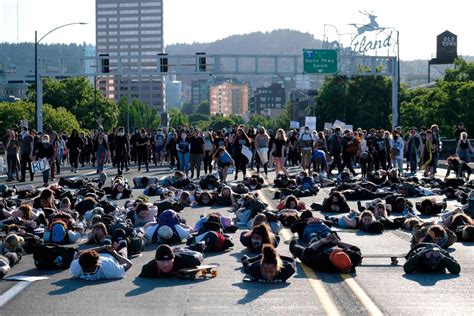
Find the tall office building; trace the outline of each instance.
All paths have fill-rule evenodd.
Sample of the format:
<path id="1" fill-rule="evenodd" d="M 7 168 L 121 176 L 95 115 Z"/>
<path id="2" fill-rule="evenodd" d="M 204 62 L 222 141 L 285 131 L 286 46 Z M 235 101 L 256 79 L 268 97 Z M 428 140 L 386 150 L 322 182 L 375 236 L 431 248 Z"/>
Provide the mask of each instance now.
<path id="1" fill-rule="evenodd" d="M 112 97 L 118 101 L 123 95 L 130 101 L 134 98 L 149 104 L 161 112 L 165 111 L 165 99 L 163 76 L 157 75 L 157 54 L 162 53 L 164 48 L 163 37 L 163 0 L 96 0 L 96 54 L 104 59 L 108 59 L 108 70 L 109 75 L 98 78 L 98 86 L 107 97 Z"/>
<path id="2" fill-rule="evenodd" d="M 192 81 L 191 86 L 191 105 L 197 107 L 201 102 L 210 100 L 209 99 L 209 84 L 208 80 L 204 80 L 202 79 L 200 80 L 196 80 Z"/>

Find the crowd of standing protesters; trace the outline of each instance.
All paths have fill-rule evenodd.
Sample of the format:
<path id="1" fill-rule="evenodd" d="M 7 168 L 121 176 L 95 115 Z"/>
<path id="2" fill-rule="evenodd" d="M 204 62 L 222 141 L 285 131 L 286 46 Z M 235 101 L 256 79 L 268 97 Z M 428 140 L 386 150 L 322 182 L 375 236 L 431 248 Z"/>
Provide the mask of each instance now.
<path id="1" fill-rule="evenodd" d="M 429 128 L 409 128 L 404 134 L 399 126 L 392 131 L 377 129 L 349 131 L 337 127 L 318 132 L 307 128 L 285 130 L 281 129 L 273 131 L 261 126 L 247 128 L 236 124 L 223 129 L 207 130 L 184 126 L 174 129 L 137 129 L 127 135 L 124 128 L 120 127 L 108 132 L 101 127 L 89 133 L 74 131 L 69 135 L 47 126 L 42 134 L 25 127 L 9 129 L 2 140 L 6 155 L 3 159 L 8 175 L 7 181 L 25 182 L 27 171 L 32 182 L 34 175 L 30 167 L 32 161 L 46 158 L 52 168 L 42 174 L 45 186 L 59 174 L 62 168 L 70 168 L 71 172 L 77 173 L 79 166 L 94 166 L 99 174 L 108 162 L 120 172 L 129 171 L 131 164 L 136 164 L 138 171 L 148 172 L 150 164 L 158 165 L 169 164 L 170 169 L 176 169 L 182 171 L 191 178 L 198 178 L 202 175 L 212 173 L 219 166 L 221 180 L 232 169 L 235 180 L 240 172 L 245 177 L 249 168 L 268 177 L 268 169 L 274 166 L 276 174 L 283 173 L 288 175 L 287 166 L 301 166 L 306 172 L 311 170 L 325 172 L 330 176 L 335 169 L 340 172 L 346 168 L 355 176 L 354 165 L 360 165 L 362 177 L 374 170 L 397 168 L 400 172 L 415 173 L 420 169 L 424 170 L 425 175 L 433 176 L 436 172 L 442 146 L 438 125 L 433 125 Z M 458 157 L 461 162 L 469 163 L 471 155 L 474 151 L 463 124 L 461 122 L 453 135 L 456 140 L 456 148 L 453 158 Z M 243 147 L 251 154 L 247 156 L 243 154 Z"/>

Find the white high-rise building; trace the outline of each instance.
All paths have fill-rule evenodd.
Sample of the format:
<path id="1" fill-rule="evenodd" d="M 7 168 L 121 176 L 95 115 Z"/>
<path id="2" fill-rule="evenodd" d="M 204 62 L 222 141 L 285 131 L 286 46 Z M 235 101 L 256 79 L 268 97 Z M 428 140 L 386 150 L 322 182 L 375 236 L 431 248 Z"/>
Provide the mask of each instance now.
<path id="1" fill-rule="evenodd" d="M 134 98 L 149 104 L 161 112 L 165 110 L 164 84 L 162 76 L 157 75 L 157 55 L 163 52 L 164 45 L 163 40 L 163 0 L 96 0 L 96 50 L 97 56 L 102 56 L 109 59 L 108 68 L 110 75 L 98 78 L 98 86 L 107 97 L 112 97 L 118 101 L 123 95 L 130 101 Z M 113 75 L 120 70 L 122 75 Z M 141 68 L 141 74 L 138 74 L 139 64 Z"/>

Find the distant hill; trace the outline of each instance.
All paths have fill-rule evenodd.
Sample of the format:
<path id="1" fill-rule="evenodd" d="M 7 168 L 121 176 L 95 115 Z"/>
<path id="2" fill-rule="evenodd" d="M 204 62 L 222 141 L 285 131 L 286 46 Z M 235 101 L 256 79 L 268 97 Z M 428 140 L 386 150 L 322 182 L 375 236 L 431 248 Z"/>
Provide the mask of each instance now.
<path id="1" fill-rule="evenodd" d="M 307 33 L 303 33 L 298 31 L 285 29 L 281 29 L 268 32 L 257 32 L 239 35 L 233 35 L 223 39 L 210 43 L 174 44 L 166 46 L 166 52 L 169 54 L 193 54 L 197 52 L 205 52 L 211 54 L 227 54 L 231 53 L 240 54 L 280 54 L 284 55 L 295 54 L 301 54 L 303 48 L 322 48 L 322 41 L 314 38 L 313 34 Z"/>
<path id="2" fill-rule="evenodd" d="M 204 52 L 211 54 L 301 54 L 301 48 L 322 48 L 322 41 L 314 38 L 313 34 L 287 29 L 280 29 L 269 32 L 255 32 L 247 34 L 235 35 L 209 43 L 173 44 L 166 46 L 166 52 L 171 55 L 176 54 L 192 55 L 198 52 Z M 33 71 L 34 59 L 34 45 L 30 43 L 11 44 L 7 43 L 0 43 L 0 71 L 16 69 L 17 73 L 31 75 Z M 44 58 L 55 59 L 62 57 L 79 57 L 84 55 L 84 45 L 68 44 L 53 44 L 51 45 L 39 45 L 39 55 Z M 402 81 L 413 80 L 423 82 L 427 76 L 427 60 L 402 61 L 401 66 Z M 432 68 L 432 79 L 441 77 L 444 66 L 437 66 Z M 270 79 L 260 77 L 256 78 L 247 76 L 239 79 L 253 81 L 256 87 L 264 80 Z M 65 66 L 71 70 L 76 70 L 79 64 L 66 61 Z M 195 76 L 179 77 L 184 81 L 198 78 Z M 474 61 L 474 56 L 465 56 L 466 61 Z"/>

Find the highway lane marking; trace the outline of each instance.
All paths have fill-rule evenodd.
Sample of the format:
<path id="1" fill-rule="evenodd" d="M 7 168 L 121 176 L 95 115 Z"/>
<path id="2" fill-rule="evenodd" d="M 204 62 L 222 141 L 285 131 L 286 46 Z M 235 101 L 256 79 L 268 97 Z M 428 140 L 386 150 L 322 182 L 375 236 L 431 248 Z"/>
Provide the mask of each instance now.
<path id="1" fill-rule="evenodd" d="M 0 297 L 0 307 L 2 307 L 8 302 L 21 292 L 23 290 L 31 284 L 32 284 L 32 282 L 22 281 L 20 281 L 3 294 Z"/>
<path id="2" fill-rule="evenodd" d="M 341 315 L 336 305 L 329 294 L 325 287 L 323 283 L 318 277 L 314 271 L 314 270 L 309 267 L 303 263 L 299 262 L 312 288 L 315 293 L 320 304 L 324 310 L 327 315 Z M 292 235 L 285 229 L 280 231 L 282 236 L 285 241 L 292 239 Z"/>
<path id="3" fill-rule="evenodd" d="M 334 312 L 339 313 L 337 309 L 320 279 L 318 279 L 315 271 L 302 263 L 303 270 L 307 276 L 320 302 L 327 314 L 332 315 Z M 345 283 L 351 290 L 371 316 L 383 315 L 382 311 L 377 306 L 369 296 L 355 280 L 352 276 L 345 274 L 339 274 Z M 292 239 L 292 235 L 286 228 L 281 230 L 282 237 L 286 240 Z M 260 195 L 266 204 L 273 205 L 262 192 Z M 265 178 L 264 182 L 268 185 L 270 184 Z M 324 303 L 330 305 L 327 309 Z"/>
<path id="4" fill-rule="evenodd" d="M 360 286 L 351 275 L 345 274 L 340 274 L 342 278 L 346 284 L 352 291 L 367 310 L 369 314 L 369 315 L 376 316 L 383 315 L 382 311 L 381 311 L 373 301 L 368 295 Z"/>
<path id="5" fill-rule="evenodd" d="M 327 315 L 341 315 L 336 305 L 327 291 L 322 282 L 317 276 L 313 270 L 301 262 L 299 262 L 317 298 L 321 306 L 324 310 Z M 291 235 L 285 228 L 280 231 L 282 236 L 285 241 L 293 239 Z M 262 193 L 259 195 L 263 201 L 269 205 L 271 205 L 270 201 Z"/>

